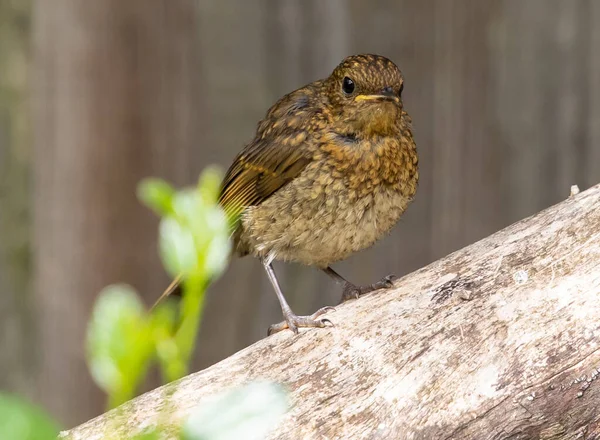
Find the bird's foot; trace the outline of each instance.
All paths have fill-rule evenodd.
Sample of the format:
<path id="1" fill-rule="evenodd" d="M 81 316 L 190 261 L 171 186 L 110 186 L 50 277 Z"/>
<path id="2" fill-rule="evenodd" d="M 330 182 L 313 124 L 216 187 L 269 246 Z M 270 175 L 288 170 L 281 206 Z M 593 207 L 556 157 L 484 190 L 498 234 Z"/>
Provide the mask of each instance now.
<path id="1" fill-rule="evenodd" d="M 280 323 L 271 325 L 268 330 L 268 336 L 288 328 L 296 334 L 298 333 L 298 328 L 303 327 L 307 328 L 310 327 L 315 327 L 322 328 L 328 326 L 333 326 L 333 323 L 327 319 L 316 319 L 320 316 L 330 311 L 335 311 L 335 307 L 324 307 L 318 310 L 310 316 L 297 316 L 290 311 L 287 315 L 284 311 L 285 321 Z"/>
<path id="2" fill-rule="evenodd" d="M 376 290 L 383 289 L 388 289 L 394 287 L 393 282 L 398 278 L 394 275 L 388 275 L 377 282 L 370 285 L 364 286 L 357 286 L 347 281 L 346 282 L 343 288 L 342 296 L 340 302 L 340 304 L 347 301 L 351 299 L 357 299 L 361 296 L 365 294 Z"/>

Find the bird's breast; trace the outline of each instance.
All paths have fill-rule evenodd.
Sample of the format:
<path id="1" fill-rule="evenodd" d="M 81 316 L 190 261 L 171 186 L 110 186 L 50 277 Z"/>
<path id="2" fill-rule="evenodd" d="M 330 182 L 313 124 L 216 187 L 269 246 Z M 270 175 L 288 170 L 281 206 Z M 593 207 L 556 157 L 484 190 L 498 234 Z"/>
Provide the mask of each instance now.
<path id="1" fill-rule="evenodd" d="M 316 161 L 323 164 L 324 168 L 328 169 L 334 179 L 340 179 L 348 189 L 351 196 L 358 198 L 366 196 L 379 186 L 388 187 L 411 199 L 415 195 L 418 178 L 418 160 L 415 144 L 411 134 L 408 130 L 404 136 L 377 137 L 370 139 L 355 139 L 334 135 L 326 136 L 319 149 L 315 154 Z"/>
<path id="2" fill-rule="evenodd" d="M 258 206 L 248 208 L 242 216 L 241 241 L 246 249 L 256 255 L 273 254 L 275 258 L 303 263 L 309 265 L 326 266 L 370 246 L 389 231 L 397 222 L 415 194 L 418 176 L 416 159 L 413 155 L 414 144 L 410 138 L 411 145 L 403 145 L 401 139 L 382 139 L 377 143 L 363 144 L 359 142 L 323 142 L 314 153 L 314 159 L 300 175 Z"/>

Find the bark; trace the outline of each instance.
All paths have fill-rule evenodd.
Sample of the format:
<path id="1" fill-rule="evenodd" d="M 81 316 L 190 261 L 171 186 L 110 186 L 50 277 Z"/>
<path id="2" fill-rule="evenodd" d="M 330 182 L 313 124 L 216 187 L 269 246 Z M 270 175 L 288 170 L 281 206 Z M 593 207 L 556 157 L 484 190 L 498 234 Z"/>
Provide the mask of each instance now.
<path id="1" fill-rule="evenodd" d="M 371 294 L 338 307 L 329 317 L 335 324 L 334 328 L 305 330 L 296 336 L 288 331 L 269 337 L 207 369 L 143 395 L 120 408 L 121 413 L 110 412 L 63 434 L 64 439 L 101 439 L 106 427 L 118 426 L 119 434 L 126 437 L 155 423 L 180 424 L 195 404 L 222 390 L 260 377 L 284 383 L 291 391 L 292 408 L 270 438 L 276 439 L 347 438 L 449 439 L 600 439 L 600 264 L 600 184 L 398 280 L 393 290 Z M 164 396 L 174 393 L 166 406 Z"/>

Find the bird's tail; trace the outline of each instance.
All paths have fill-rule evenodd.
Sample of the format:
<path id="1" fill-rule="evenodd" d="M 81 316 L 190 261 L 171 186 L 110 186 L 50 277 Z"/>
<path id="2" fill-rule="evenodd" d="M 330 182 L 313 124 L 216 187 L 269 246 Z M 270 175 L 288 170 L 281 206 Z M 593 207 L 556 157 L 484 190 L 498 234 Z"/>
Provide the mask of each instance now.
<path id="1" fill-rule="evenodd" d="M 156 308 L 158 304 L 162 302 L 163 300 L 171 295 L 181 295 L 181 286 L 182 276 L 178 275 L 169 285 L 155 302 L 151 309 L 152 311 Z"/>

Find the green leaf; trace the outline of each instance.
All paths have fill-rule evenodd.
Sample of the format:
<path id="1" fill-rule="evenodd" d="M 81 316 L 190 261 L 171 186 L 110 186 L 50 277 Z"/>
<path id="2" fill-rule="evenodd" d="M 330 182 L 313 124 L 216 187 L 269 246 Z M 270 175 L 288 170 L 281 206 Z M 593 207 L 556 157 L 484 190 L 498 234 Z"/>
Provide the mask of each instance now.
<path id="1" fill-rule="evenodd" d="M 231 250 L 231 243 L 228 236 L 222 233 L 217 233 L 206 247 L 206 256 L 204 260 L 205 270 L 208 276 L 213 279 L 220 275 L 226 268 L 229 261 L 229 257 Z"/>
<path id="2" fill-rule="evenodd" d="M 196 269 L 197 265 L 197 254 L 193 235 L 191 231 L 174 218 L 168 217 L 161 221 L 159 227 L 159 247 L 162 260 L 166 270 L 173 277 L 183 274 L 185 276 Z"/>
<path id="3" fill-rule="evenodd" d="M 223 393 L 210 402 L 206 402 L 193 411 L 183 428 L 183 440 L 232 440 L 236 439 L 255 440 L 264 439 L 278 424 L 289 407 L 287 394 L 281 386 L 275 383 L 267 382 L 254 382 Z"/>
<path id="4" fill-rule="evenodd" d="M 230 249 L 229 230 L 224 212 L 218 205 L 208 203 L 198 191 L 189 189 L 177 192 L 172 200 L 173 215 L 163 218 L 160 225 L 160 236 L 159 245 L 163 262 L 168 272 L 173 276 L 182 274 L 185 278 L 193 275 L 202 279 L 208 279 L 218 276 L 227 266 Z"/>
<path id="5" fill-rule="evenodd" d="M 138 386 L 144 377 L 147 370 L 149 361 L 154 351 L 154 343 L 150 325 L 146 312 L 136 293 L 131 287 L 123 285 L 106 287 L 100 294 L 96 302 L 88 328 L 87 339 L 87 354 L 89 367 L 94 380 L 109 396 L 109 406 L 114 407 L 133 397 Z"/>
<path id="6" fill-rule="evenodd" d="M 205 169 L 200 176 L 199 179 L 198 187 L 201 194 L 206 203 L 210 205 L 216 205 L 219 198 L 223 176 L 223 174 L 219 167 L 210 166 Z"/>
<path id="7" fill-rule="evenodd" d="M 176 191 L 164 180 L 155 178 L 149 178 L 141 181 L 137 190 L 138 197 L 142 202 L 156 213 L 163 216 L 172 213 L 172 199 Z"/>
<path id="8" fill-rule="evenodd" d="M 45 412 L 17 397 L 0 393 L 0 439 L 21 440 L 53 440 L 57 437 L 59 430 L 57 423 L 48 416 Z"/>

